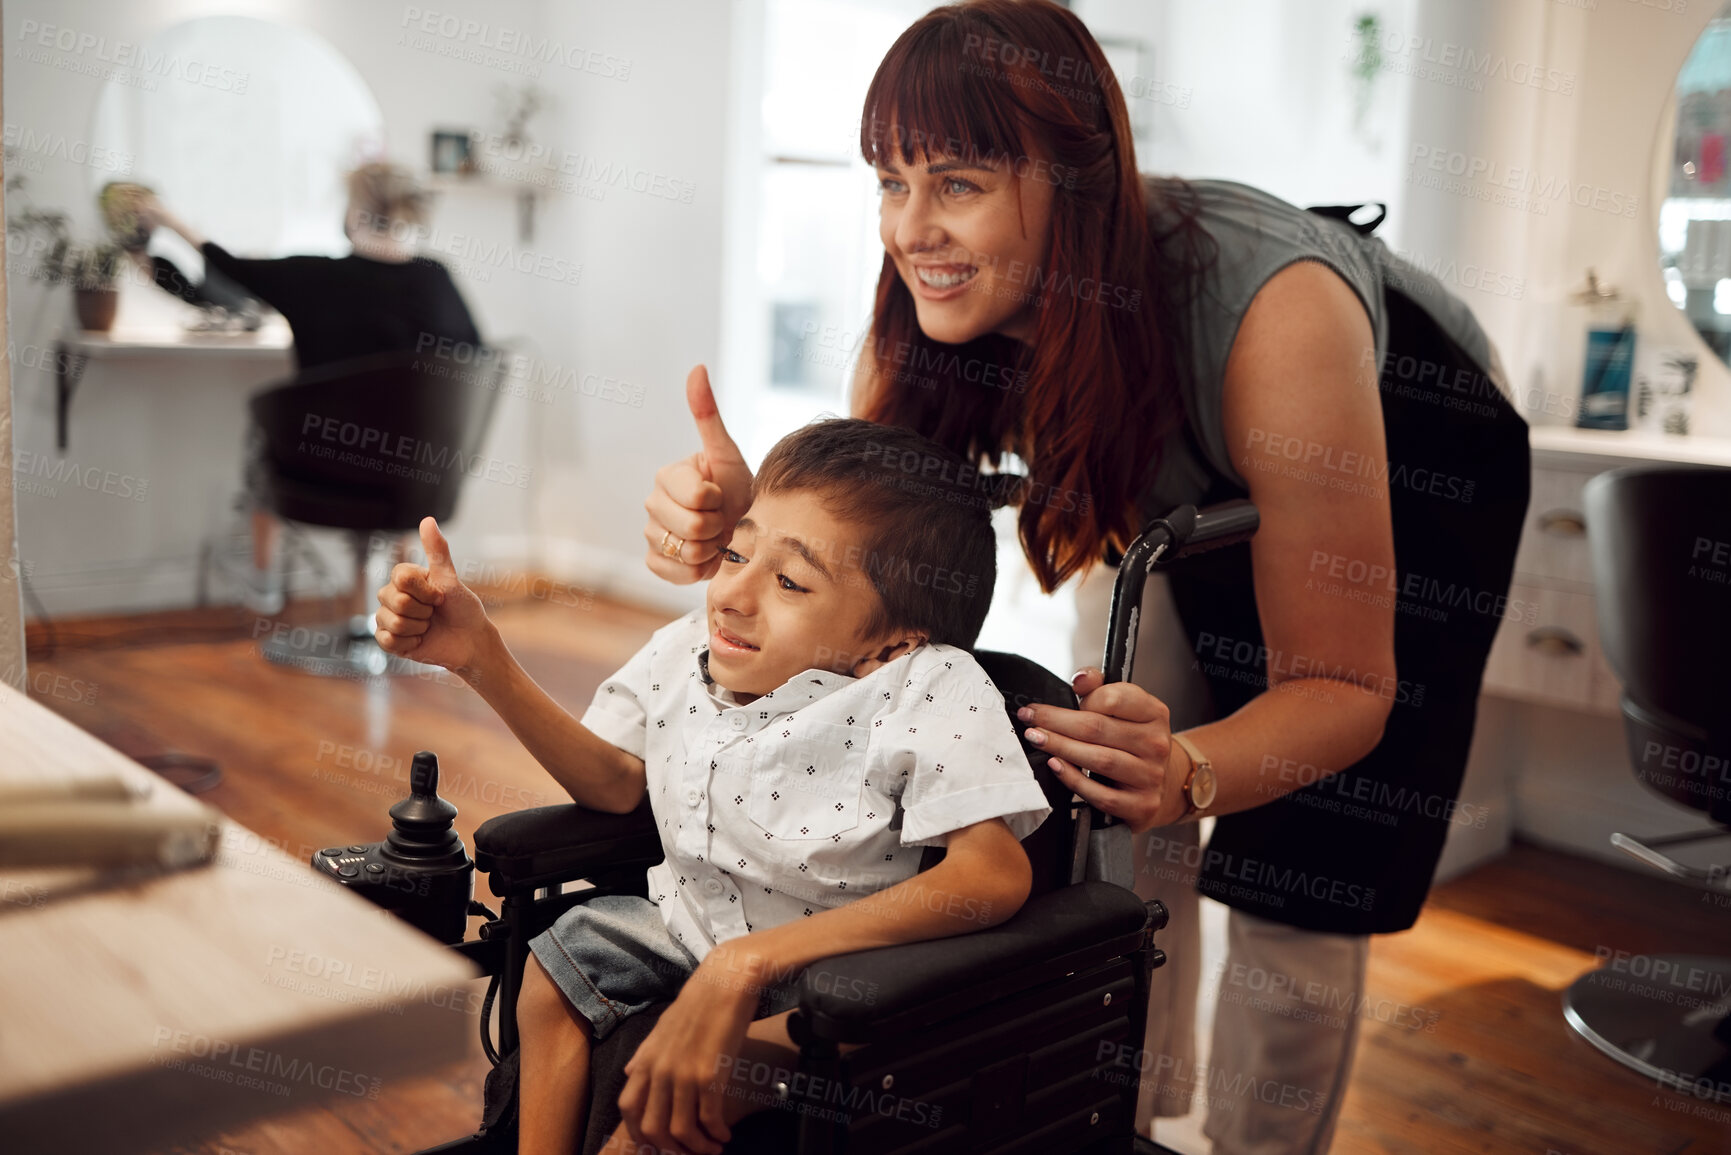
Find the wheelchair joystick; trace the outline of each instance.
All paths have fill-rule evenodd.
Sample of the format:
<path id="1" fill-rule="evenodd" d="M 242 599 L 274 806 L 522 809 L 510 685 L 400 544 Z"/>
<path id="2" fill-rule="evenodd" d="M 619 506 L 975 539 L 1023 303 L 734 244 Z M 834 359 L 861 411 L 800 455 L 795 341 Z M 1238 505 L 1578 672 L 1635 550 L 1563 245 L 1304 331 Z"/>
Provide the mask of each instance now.
<path id="1" fill-rule="evenodd" d="M 429 751 L 420 751 L 413 757 L 410 774 L 411 796 L 391 806 L 390 813 L 394 828 L 385 840 L 396 857 L 406 862 L 446 858 L 454 847 L 461 848 L 461 840 L 452 826 L 458 808 L 437 795 L 438 769 L 436 755 Z"/>
<path id="2" fill-rule="evenodd" d="M 323 849 L 311 857 L 314 868 L 428 934 L 450 945 L 463 941 L 473 886 L 474 864 L 453 824 L 458 808 L 438 796 L 438 765 L 435 753 L 420 750 L 413 758 L 410 777 L 411 795 L 390 807 L 393 828 L 384 841 Z"/>

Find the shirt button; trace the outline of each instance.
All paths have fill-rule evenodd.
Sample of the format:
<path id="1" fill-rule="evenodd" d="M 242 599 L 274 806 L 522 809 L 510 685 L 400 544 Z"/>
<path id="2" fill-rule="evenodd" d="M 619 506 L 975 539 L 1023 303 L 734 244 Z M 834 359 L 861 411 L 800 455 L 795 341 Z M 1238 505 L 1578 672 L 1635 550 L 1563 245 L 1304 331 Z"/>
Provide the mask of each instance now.
<path id="1" fill-rule="evenodd" d="M 698 806 L 701 797 L 699 792 L 695 789 L 690 789 L 685 796 L 689 805 L 693 807 Z"/>
<path id="2" fill-rule="evenodd" d="M 704 882 L 704 890 L 709 894 L 713 896 L 717 896 L 721 894 L 724 888 L 722 883 L 718 879 L 710 878 Z"/>
<path id="3" fill-rule="evenodd" d="M 729 725 L 736 731 L 741 731 L 745 729 L 748 721 L 743 713 L 735 713 L 729 716 Z"/>

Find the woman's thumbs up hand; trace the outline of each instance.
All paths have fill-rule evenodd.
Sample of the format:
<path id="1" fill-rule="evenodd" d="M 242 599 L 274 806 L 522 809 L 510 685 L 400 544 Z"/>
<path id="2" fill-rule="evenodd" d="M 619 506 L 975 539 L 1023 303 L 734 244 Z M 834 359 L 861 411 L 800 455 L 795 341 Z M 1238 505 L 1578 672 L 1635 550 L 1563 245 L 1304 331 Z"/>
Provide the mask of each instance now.
<path id="1" fill-rule="evenodd" d="M 752 473 L 721 419 L 705 367 L 698 365 L 687 378 L 687 401 L 703 447 L 697 453 L 663 467 L 656 475 L 655 487 L 645 504 L 649 517 L 645 532 L 648 545 L 647 562 L 652 572 L 678 585 L 709 579 L 720 566 L 719 553 L 731 538 L 734 526 L 751 504 Z"/>
<path id="2" fill-rule="evenodd" d="M 461 581 L 453 564 L 448 543 L 432 517 L 423 518 L 419 530 L 427 564 L 400 563 L 393 568 L 389 582 L 378 591 L 377 641 L 389 653 L 461 673 L 473 667 L 490 624 L 479 597 Z"/>

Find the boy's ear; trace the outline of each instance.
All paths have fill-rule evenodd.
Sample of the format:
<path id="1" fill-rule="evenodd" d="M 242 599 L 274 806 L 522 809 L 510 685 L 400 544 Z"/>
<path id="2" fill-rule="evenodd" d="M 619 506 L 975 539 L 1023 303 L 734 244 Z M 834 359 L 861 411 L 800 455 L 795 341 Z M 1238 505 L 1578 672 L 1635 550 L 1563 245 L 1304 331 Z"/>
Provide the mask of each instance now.
<path id="1" fill-rule="evenodd" d="M 849 674 L 854 677 L 862 677 L 893 661 L 927 642 L 929 636 L 922 631 L 902 636 L 880 647 L 873 653 L 869 653 L 857 660 Z"/>

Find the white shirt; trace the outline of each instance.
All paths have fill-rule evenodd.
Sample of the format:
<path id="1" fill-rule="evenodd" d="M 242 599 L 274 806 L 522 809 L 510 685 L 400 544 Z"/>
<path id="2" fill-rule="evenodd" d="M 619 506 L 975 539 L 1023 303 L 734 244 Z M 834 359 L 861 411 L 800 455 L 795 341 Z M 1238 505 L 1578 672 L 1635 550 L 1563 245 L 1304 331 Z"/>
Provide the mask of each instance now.
<path id="1" fill-rule="evenodd" d="M 861 678 L 811 668 L 746 705 L 707 676 L 707 616 L 700 609 L 660 629 L 626 665 L 602 683 L 581 722 L 596 735 L 645 761 L 648 795 L 666 857 L 649 871 L 649 895 L 659 905 L 669 931 L 700 961 L 715 944 L 839 906 L 917 874 L 922 846 L 946 845 L 948 832 L 1001 816 L 1019 840 L 1034 831 L 1050 812 L 994 684 L 966 650 L 926 644 Z"/>

